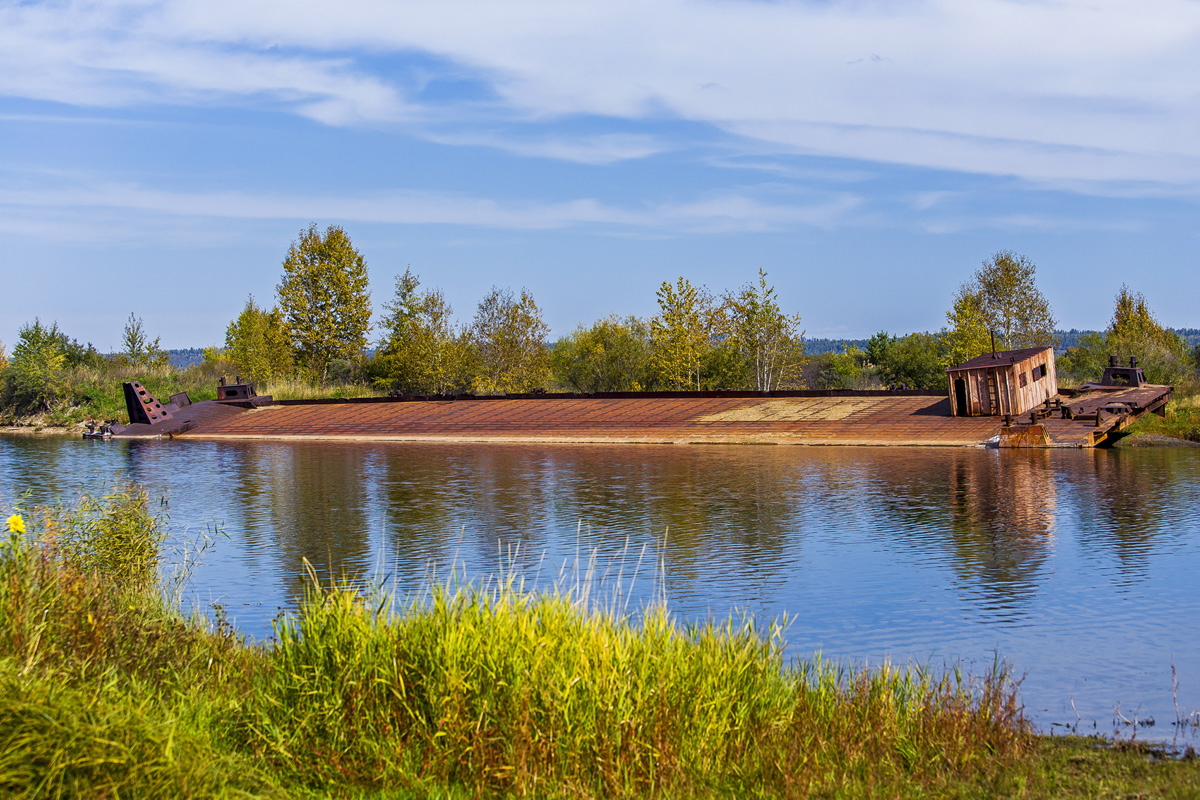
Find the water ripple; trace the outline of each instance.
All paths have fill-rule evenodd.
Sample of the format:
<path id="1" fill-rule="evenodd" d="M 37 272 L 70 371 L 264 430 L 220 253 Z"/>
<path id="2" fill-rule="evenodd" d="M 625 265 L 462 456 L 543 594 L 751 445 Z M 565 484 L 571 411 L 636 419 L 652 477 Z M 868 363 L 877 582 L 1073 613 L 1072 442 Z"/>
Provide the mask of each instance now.
<path id="1" fill-rule="evenodd" d="M 168 499 L 175 544 L 220 529 L 195 578 L 193 600 L 201 609 L 220 602 L 246 634 L 267 637 L 273 617 L 304 593 L 306 560 L 323 576 L 381 577 L 404 595 L 456 570 L 480 579 L 507 568 L 536 584 L 594 566 L 600 594 L 618 585 L 633 609 L 664 591 L 674 612 L 686 619 L 722 618 L 734 610 L 788 620 L 789 654 L 876 663 L 886 659 L 987 670 L 999 656 L 1023 673 L 1025 705 L 1041 725 L 1074 723 L 1076 711 L 1099 726 L 1111 725 L 1116 705 L 1164 720 L 1174 719 L 1169 670 L 1176 664 L 1184 713 L 1200 706 L 1200 645 L 1189 633 L 1200 604 L 1192 579 L 1200 565 L 1199 455 L 1187 450 L 1085 451 L 1006 451 L 963 449 L 599 446 L 360 445 L 321 443 L 82 442 L 74 439 L 0 436 L 0 503 L 52 501 L 123 480 L 134 480 Z"/>

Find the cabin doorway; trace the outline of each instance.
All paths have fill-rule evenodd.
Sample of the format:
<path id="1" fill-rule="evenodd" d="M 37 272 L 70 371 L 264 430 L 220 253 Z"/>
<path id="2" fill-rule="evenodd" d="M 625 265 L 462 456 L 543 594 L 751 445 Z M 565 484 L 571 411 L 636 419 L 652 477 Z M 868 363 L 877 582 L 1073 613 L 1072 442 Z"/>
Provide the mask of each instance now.
<path id="1" fill-rule="evenodd" d="M 967 396 L 966 383 L 963 378 L 956 378 L 954 382 L 955 412 L 957 416 L 970 416 L 970 411 L 968 407 Z"/>

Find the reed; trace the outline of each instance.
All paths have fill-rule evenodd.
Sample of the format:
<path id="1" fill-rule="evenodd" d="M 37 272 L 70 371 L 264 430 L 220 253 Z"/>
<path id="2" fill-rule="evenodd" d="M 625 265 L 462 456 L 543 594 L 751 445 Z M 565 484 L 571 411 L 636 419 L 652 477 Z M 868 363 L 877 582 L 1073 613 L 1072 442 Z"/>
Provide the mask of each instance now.
<path id="1" fill-rule="evenodd" d="M 364 592 L 345 583 L 313 584 L 298 608 L 278 621 L 272 646 L 251 645 L 199 618 L 183 618 L 154 582 L 114 580 L 113 575 L 140 574 L 145 552 L 103 543 L 136 527 L 161 527 L 162 515 L 135 489 L 96 500 L 98 510 L 58 509 L 23 514 L 30 531 L 11 535 L 0 556 L 0 795 L 20 796 L 180 796 L 303 794 L 315 796 L 441 795 L 571 797 L 930 795 L 965 785 L 982 785 L 1023 760 L 1037 742 L 1022 718 L 1016 687 L 1001 667 L 975 681 L 961 674 L 890 666 L 855 669 L 819 659 L 790 663 L 783 654 L 783 624 L 760 625 L 751 616 L 691 624 L 676 620 L 661 602 L 627 613 L 622 597 L 594 598 L 587 578 L 545 590 L 528 589 L 510 572 L 487 584 L 445 582 L 404 600 L 382 586 Z M 149 547 L 162 540 L 156 532 L 143 538 Z"/>

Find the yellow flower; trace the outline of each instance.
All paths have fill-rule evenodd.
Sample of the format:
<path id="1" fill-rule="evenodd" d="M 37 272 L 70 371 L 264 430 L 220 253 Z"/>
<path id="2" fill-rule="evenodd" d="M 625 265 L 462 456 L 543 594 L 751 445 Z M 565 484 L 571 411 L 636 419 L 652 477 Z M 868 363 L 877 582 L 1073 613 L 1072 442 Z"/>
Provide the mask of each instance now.
<path id="1" fill-rule="evenodd" d="M 10 533 L 25 534 L 26 532 L 25 524 L 22 517 L 17 514 L 13 514 L 8 518 L 7 523 L 8 529 Z"/>

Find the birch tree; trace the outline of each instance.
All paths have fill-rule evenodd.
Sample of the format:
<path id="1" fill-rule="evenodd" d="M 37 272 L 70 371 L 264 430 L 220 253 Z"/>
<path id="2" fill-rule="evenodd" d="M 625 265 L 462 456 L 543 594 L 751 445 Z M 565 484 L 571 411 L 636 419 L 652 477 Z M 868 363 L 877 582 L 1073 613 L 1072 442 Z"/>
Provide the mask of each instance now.
<path id="1" fill-rule="evenodd" d="M 945 313 L 949 327 L 943 335 L 945 358 L 945 366 L 951 366 L 963 363 L 990 350 L 990 335 L 983 297 L 979 291 L 969 286 L 962 286 L 955 295 L 951 309 Z"/>
<path id="2" fill-rule="evenodd" d="M 995 332 L 1003 349 L 1012 349 L 1053 345 L 1055 322 L 1048 302 L 1036 285 L 1036 266 L 1024 256 L 1006 250 L 997 252 L 991 259 L 984 262 L 973 278 L 973 282 L 961 288 L 960 293 L 967 292 L 976 296 L 987 328 Z"/>
<path id="3" fill-rule="evenodd" d="M 724 299 L 724 309 L 727 319 L 724 328 L 728 333 L 729 343 L 736 351 L 749 374 L 748 387 L 760 391 L 770 391 L 797 380 L 804 360 L 803 332 L 799 315 L 784 315 L 780 309 L 774 287 L 768 285 L 765 270 L 760 269 L 758 283 L 746 286 L 737 294 L 727 294 Z"/>
<path id="4" fill-rule="evenodd" d="M 169 362 L 169 356 L 160 346 L 160 339 L 157 337 L 151 340 L 145 330 L 143 320 L 131 312 L 128 320 L 124 328 L 122 341 L 124 349 L 122 354 L 134 369 L 143 369 L 149 367 L 165 367 Z"/>
<path id="5" fill-rule="evenodd" d="M 366 263 L 342 228 L 330 225 L 322 235 L 314 222 L 291 245 L 283 263 L 284 276 L 277 288 L 282 312 L 300 363 L 320 382 L 326 381 L 330 362 L 336 358 L 350 359 L 364 350 L 370 328 L 371 307 Z"/>
<path id="6" fill-rule="evenodd" d="M 256 306 L 251 295 L 239 316 L 226 329 L 225 354 L 234 364 L 241 374 L 260 384 L 286 377 L 292 374 L 294 362 L 290 338 L 284 322 L 282 313 L 277 306 L 269 312 Z"/>
<path id="7" fill-rule="evenodd" d="M 377 358 L 375 385 L 412 395 L 443 395 L 461 392 L 470 384 L 473 361 L 473 350 L 468 333 L 455 323 L 452 310 L 440 288 L 418 293 L 419 279 L 409 270 L 402 276 L 397 276 L 397 286 L 394 300 L 384 306 L 390 312 L 384 323 L 384 335 Z"/>
<path id="8" fill-rule="evenodd" d="M 662 385 L 672 389 L 699 389 L 701 384 L 701 360 L 709 344 L 706 315 L 709 304 L 706 293 L 695 287 L 681 275 L 673 286 L 668 280 L 662 283 L 657 293 L 660 313 L 651 320 L 652 367 Z"/>
<path id="9" fill-rule="evenodd" d="M 544 388 L 549 375 L 549 364 L 546 341 L 549 331 L 531 294 L 523 288 L 519 299 L 508 289 L 494 288 L 479 304 L 470 331 L 471 340 L 478 355 L 478 372 L 473 382 L 474 391 L 483 394 L 522 393 Z"/>

